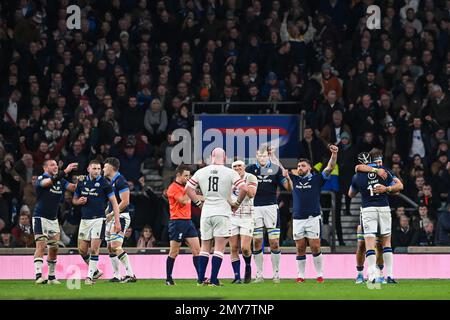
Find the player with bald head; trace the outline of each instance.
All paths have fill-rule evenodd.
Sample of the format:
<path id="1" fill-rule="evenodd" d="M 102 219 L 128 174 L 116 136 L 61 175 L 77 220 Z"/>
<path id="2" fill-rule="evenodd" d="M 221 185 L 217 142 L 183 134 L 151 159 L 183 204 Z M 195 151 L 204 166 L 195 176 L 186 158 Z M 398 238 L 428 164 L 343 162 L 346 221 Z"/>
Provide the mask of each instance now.
<path id="1" fill-rule="evenodd" d="M 228 239 L 231 235 L 231 224 L 230 219 L 233 212 L 237 210 L 243 201 L 247 194 L 247 185 L 237 172 L 225 166 L 226 158 L 225 151 L 221 148 L 215 148 L 211 154 L 211 164 L 201 169 L 197 170 L 193 176 L 188 181 L 186 185 L 186 193 L 191 200 L 198 206 L 202 208 L 201 220 L 200 221 L 201 243 L 200 256 L 198 259 L 198 284 L 208 284 L 205 278 L 205 274 L 213 239 L 214 241 L 214 253 L 212 259 L 212 264 L 210 282 L 210 286 L 220 286 L 218 275 L 223 258 L 225 249 Z M 231 197 L 232 188 L 237 188 L 239 191 L 236 201 L 230 204 L 229 200 Z M 200 188 L 204 199 L 203 203 L 196 193 L 196 188 Z"/>

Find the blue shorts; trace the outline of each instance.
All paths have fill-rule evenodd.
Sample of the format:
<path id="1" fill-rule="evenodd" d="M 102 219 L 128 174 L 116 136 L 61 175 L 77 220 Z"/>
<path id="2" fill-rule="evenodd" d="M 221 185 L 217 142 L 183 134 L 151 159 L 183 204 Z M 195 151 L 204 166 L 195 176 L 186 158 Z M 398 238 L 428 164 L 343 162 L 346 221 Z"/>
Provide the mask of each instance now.
<path id="1" fill-rule="evenodd" d="M 183 220 L 179 219 L 181 220 L 170 220 L 169 223 L 169 229 L 168 227 L 170 241 L 174 241 L 181 242 L 185 239 L 187 238 L 191 238 L 198 237 L 198 233 L 192 221 L 193 220 Z"/>

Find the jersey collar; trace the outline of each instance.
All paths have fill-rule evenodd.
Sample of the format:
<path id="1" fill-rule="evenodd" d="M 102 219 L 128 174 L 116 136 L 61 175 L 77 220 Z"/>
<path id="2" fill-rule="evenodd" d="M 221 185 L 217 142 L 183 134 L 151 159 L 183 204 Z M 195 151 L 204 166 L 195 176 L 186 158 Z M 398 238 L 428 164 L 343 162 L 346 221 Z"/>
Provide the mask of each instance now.
<path id="1" fill-rule="evenodd" d="M 46 172 L 45 172 L 41 175 L 44 177 L 51 178 L 51 176 Z"/>
<path id="2" fill-rule="evenodd" d="M 99 175 L 95 180 L 95 181 L 99 181 L 101 179 L 101 175 Z M 91 181 L 90 175 L 88 173 L 86 180 Z"/>
<path id="3" fill-rule="evenodd" d="M 269 159 L 268 161 L 264 167 L 266 168 L 271 167 L 271 162 Z M 257 168 L 261 168 L 261 164 L 260 166 L 259 162 L 256 162 L 256 166 Z"/>
<path id="4" fill-rule="evenodd" d="M 120 172 L 117 172 L 114 176 L 111 181 L 111 184 L 112 186 L 119 177 L 121 175 Z"/>

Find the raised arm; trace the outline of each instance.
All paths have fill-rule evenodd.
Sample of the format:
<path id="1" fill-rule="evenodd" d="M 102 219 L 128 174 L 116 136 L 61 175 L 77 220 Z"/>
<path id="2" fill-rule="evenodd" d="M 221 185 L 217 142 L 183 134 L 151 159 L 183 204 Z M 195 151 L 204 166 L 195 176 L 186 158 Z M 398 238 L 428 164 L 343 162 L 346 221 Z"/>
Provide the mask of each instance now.
<path id="1" fill-rule="evenodd" d="M 331 151 L 331 156 L 328 163 L 326 168 L 324 170 L 325 174 L 328 176 L 330 175 L 334 168 L 336 164 L 337 160 L 337 156 L 339 149 L 338 147 L 334 145 L 330 145 L 329 147 L 330 153 Z"/>
<path id="2" fill-rule="evenodd" d="M 293 189 L 293 183 L 289 175 L 289 171 L 285 169 L 282 172 L 284 178 L 286 179 L 283 184 L 284 188 L 288 191 L 292 191 Z"/>

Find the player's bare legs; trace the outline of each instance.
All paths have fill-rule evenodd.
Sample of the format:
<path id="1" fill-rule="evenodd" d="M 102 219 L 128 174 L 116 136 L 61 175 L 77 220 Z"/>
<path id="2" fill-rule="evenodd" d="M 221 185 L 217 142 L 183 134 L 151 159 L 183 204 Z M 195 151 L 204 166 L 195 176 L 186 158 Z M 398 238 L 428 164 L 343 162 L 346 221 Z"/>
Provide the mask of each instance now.
<path id="1" fill-rule="evenodd" d="M 34 263 L 36 278 L 36 284 L 44 284 L 46 283 L 46 279 L 42 276 L 42 272 L 43 258 L 47 244 L 47 238 L 44 236 L 39 237 L 37 234 L 36 239 L 36 248 L 34 256 Z"/>
<path id="2" fill-rule="evenodd" d="M 307 245 L 306 238 L 301 238 L 303 239 L 295 240 L 295 241 L 297 252 L 297 258 L 296 256 L 297 264 L 297 282 L 299 283 L 303 283 L 305 278 L 306 257 L 306 247 Z"/>
<path id="3" fill-rule="evenodd" d="M 271 258 L 273 273 L 273 280 L 276 284 L 280 282 L 279 271 L 279 266 L 280 262 L 281 252 L 279 245 L 279 229 L 275 228 L 277 229 L 273 229 L 269 230 L 269 243 L 271 251 Z"/>
<path id="4" fill-rule="evenodd" d="M 47 263 L 48 265 L 48 284 L 60 284 L 60 283 L 56 278 L 55 272 L 57 260 L 58 246 L 58 242 L 60 239 L 60 234 L 58 233 L 49 239 L 47 243 L 48 249 Z"/>
<path id="5" fill-rule="evenodd" d="M 387 234 L 389 235 L 382 236 L 381 239 L 381 244 L 383 248 L 383 259 L 385 263 L 386 267 L 387 283 L 396 283 L 396 282 L 393 277 L 393 251 L 391 247 L 391 234 Z"/>
<path id="6" fill-rule="evenodd" d="M 309 244 L 313 256 L 313 260 L 315 268 L 317 275 L 317 281 L 319 282 L 323 282 L 323 266 L 321 249 L 320 244 L 320 238 L 318 239 L 308 239 Z"/>
<path id="7" fill-rule="evenodd" d="M 85 262 L 89 267 L 89 269 L 86 284 L 93 284 L 94 273 L 95 275 L 97 271 L 98 256 L 99 250 L 101 243 L 101 239 L 92 239 L 91 241 L 79 240 L 78 243 L 78 247 L 79 253 L 82 257 Z M 91 245 L 90 252 L 89 251 L 89 245 Z M 98 277 L 101 276 L 101 271 L 100 274 Z"/>

